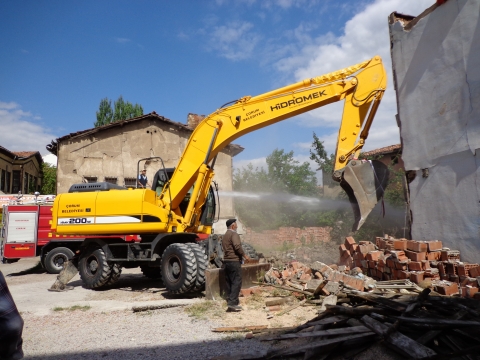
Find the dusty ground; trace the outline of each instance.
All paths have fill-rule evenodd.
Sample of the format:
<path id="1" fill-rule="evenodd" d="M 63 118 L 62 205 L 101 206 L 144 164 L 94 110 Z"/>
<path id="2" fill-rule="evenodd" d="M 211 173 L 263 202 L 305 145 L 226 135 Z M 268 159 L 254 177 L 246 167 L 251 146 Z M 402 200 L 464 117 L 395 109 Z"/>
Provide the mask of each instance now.
<path id="1" fill-rule="evenodd" d="M 245 310 L 239 313 L 227 313 L 225 301 L 209 301 L 204 299 L 202 294 L 194 296 L 173 298 L 156 282 L 145 278 L 138 269 L 124 269 L 120 280 L 112 290 L 94 291 L 82 288 L 78 275 L 69 283 L 76 288 L 69 292 L 55 293 L 47 291 L 56 277 L 34 266 L 39 262 L 35 259 L 23 259 L 13 264 L 0 264 L 0 269 L 5 275 L 11 292 L 25 322 L 23 335 L 25 359 L 72 360 L 85 359 L 211 359 L 217 356 L 229 356 L 233 354 L 265 351 L 271 346 L 294 346 L 295 342 L 285 343 L 261 342 L 256 334 L 254 339 L 247 340 L 244 333 L 216 333 L 211 330 L 216 327 L 254 325 L 267 325 L 272 328 L 296 326 L 304 323 L 318 314 L 314 306 L 299 307 L 286 314 L 267 319 L 268 313 L 264 310 L 265 299 L 286 294 L 281 291 L 240 299 Z M 378 346 L 360 355 L 355 359 L 400 359 L 392 354 L 388 355 L 383 348 Z M 132 307 L 147 305 L 164 308 L 134 313 Z"/>

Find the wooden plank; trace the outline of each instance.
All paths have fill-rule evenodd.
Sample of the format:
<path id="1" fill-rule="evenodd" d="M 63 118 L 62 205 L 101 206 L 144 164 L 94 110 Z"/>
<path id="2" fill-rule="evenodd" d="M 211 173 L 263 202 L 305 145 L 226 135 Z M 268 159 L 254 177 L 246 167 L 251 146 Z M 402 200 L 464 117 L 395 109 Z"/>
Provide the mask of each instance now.
<path id="1" fill-rule="evenodd" d="M 248 326 L 228 327 L 221 327 L 212 329 L 213 332 L 243 332 L 260 330 L 269 328 L 268 327 L 268 325 L 258 325 L 254 326 Z"/>
<path id="2" fill-rule="evenodd" d="M 475 321 L 453 320 L 445 319 L 423 318 L 406 318 L 394 316 L 391 316 L 391 318 L 400 320 L 402 322 L 412 324 L 418 326 L 430 326 L 428 325 L 436 326 L 440 328 L 445 327 L 480 327 L 480 321 Z"/>
<path id="3" fill-rule="evenodd" d="M 383 305 L 389 308 L 398 312 L 402 312 L 406 310 L 407 306 L 407 305 L 385 298 L 381 296 L 363 292 L 357 291 L 348 291 L 349 294 L 356 297 L 382 305 Z"/>
<path id="4" fill-rule="evenodd" d="M 347 327 L 345 328 L 331 329 L 315 331 L 281 335 L 279 336 L 262 339 L 264 341 L 269 341 L 289 339 L 298 338 L 303 338 L 323 336 L 332 336 L 350 334 L 371 332 L 371 330 L 365 326 L 361 325 L 362 326 Z"/>
<path id="5" fill-rule="evenodd" d="M 280 316 L 285 314 L 299 307 L 304 304 L 307 300 L 305 299 L 300 302 L 291 306 L 286 309 L 283 310 L 276 314 L 276 316 Z"/>
<path id="6" fill-rule="evenodd" d="M 302 293 L 303 294 L 311 297 L 313 293 L 309 292 L 300 290 L 284 286 L 277 285 L 273 284 L 268 284 L 257 282 L 252 282 L 252 283 L 263 286 L 269 286 L 273 287 L 278 288 L 289 291 L 294 292 Z"/>
<path id="7" fill-rule="evenodd" d="M 386 342 L 394 347 L 398 351 L 404 355 L 415 359 L 419 359 L 435 355 L 437 353 L 431 349 L 396 331 L 389 334 L 389 326 L 375 320 L 367 315 L 365 315 L 360 319 L 365 325 L 377 334 L 383 337 Z"/>
<path id="8" fill-rule="evenodd" d="M 295 298 L 291 296 L 287 297 L 285 297 L 278 299 L 266 300 L 265 303 L 266 306 L 282 305 L 290 302 L 294 301 Z"/>
<path id="9" fill-rule="evenodd" d="M 270 358 L 300 354 L 304 354 L 306 352 L 310 350 L 317 351 L 327 348 L 333 344 L 341 343 L 349 340 L 356 339 L 366 339 L 371 338 L 375 335 L 371 333 L 364 333 L 360 334 L 357 334 L 345 336 L 341 336 L 333 339 L 321 340 L 316 342 L 301 346 L 289 347 L 285 349 L 279 349 L 268 351 L 266 359 Z"/>
<path id="10" fill-rule="evenodd" d="M 327 310 L 334 314 L 340 314 L 344 315 L 353 316 L 367 315 L 372 313 L 383 314 L 388 314 L 392 313 L 387 309 L 381 308 L 376 308 L 372 306 L 366 307 L 350 308 L 342 306 L 336 305 L 326 305 Z"/>
<path id="11" fill-rule="evenodd" d="M 294 332 L 297 332 L 312 326 L 320 325 L 324 325 L 331 324 L 339 322 L 344 322 L 348 320 L 348 317 L 340 315 L 338 316 L 333 316 L 327 317 L 323 319 L 314 321 L 311 321 L 297 327 Z"/>
<path id="12" fill-rule="evenodd" d="M 432 330 L 427 332 L 415 340 L 421 344 L 425 344 L 432 340 L 439 335 L 442 331 L 443 330 Z M 452 319 L 457 320 L 461 319 L 463 317 L 467 314 L 467 311 L 463 310 L 462 310 L 458 312 L 452 317 Z"/>

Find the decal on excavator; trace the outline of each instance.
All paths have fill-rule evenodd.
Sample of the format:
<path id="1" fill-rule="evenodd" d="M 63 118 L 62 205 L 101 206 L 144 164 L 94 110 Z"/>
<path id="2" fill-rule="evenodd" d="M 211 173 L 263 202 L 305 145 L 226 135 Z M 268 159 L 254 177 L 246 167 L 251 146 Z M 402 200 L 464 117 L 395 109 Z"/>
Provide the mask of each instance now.
<path id="1" fill-rule="evenodd" d="M 327 90 L 321 90 L 323 91 L 318 91 L 310 94 L 307 96 L 300 96 L 292 100 L 291 100 L 284 102 L 279 103 L 274 106 L 270 106 L 272 112 L 275 110 L 281 110 L 279 109 L 290 107 L 290 106 L 302 103 L 305 101 L 310 101 L 314 98 L 318 98 L 327 95 L 325 91 Z"/>

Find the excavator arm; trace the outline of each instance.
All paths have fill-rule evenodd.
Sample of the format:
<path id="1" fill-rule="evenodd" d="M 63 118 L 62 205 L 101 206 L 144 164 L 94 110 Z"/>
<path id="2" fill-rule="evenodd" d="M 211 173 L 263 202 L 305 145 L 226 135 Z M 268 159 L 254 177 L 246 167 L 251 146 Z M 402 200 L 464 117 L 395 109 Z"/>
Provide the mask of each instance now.
<path id="1" fill-rule="evenodd" d="M 376 56 L 370 60 L 327 74 L 309 79 L 253 97 L 247 96 L 219 109 L 205 118 L 195 129 L 191 135 L 175 170 L 159 195 L 156 191 L 145 189 L 127 190 L 104 183 L 72 185 L 71 193 L 57 195 L 52 211 L 53 216 L 52 227 L 59 235 L 70 234 L 142 234 L 182 232 L 211 233 L 211 227 L 201 225 L 201 215 L 214 174 L 213 169 L 217 154 L 234 140 L 245 134 L 292 117 L 338 101 L 344 101 L 344 108 L 337 141 L 333 178 L 346 190 L 354 209 L 355 217 L 354 231 L 359 228 L 382 195 L 388 176 L 386 166 L 372 162 L 361 161 L 357 159 L 366 139 L 377 109 L 386 88 L 386 73 L 380 57 Z M 188 198 L 188 204 L 185 210 L 185 202 Z"/>
<path id="2" fill-rule="evenodd" d="M 233 104 L 219 109 L 204 119 L 196 128 L 190 138 L 168 186 L 164 190 L 161 196 L 164 206 L 173 210 L 177 209 L 191 187 L 194 187 L 184 219 L 185 227 L 195 226 L 202 205 L 209 187 L 212 176 L 213 166 L 209 166 L 221 150 L 240 136 L 275 123 L 335 102 L 344 100 L 344 108 L 337 141 L 333 178 L 340 183 L 347 193 L 354 208 L 356 220 L 353 229 L 358 229 L 383 192 L 387 175 L 386 169 L 379 164 L 354 161 L 347 167 L 349 160 L 357 158 L 367 138 L 370 127 L 385 90 L 387 78 L 381 58 L 377 56 L 369 60 L 325 75 L 307 79 L 285 87 L 254 97 L 247 96 L 240 99 Z"/>

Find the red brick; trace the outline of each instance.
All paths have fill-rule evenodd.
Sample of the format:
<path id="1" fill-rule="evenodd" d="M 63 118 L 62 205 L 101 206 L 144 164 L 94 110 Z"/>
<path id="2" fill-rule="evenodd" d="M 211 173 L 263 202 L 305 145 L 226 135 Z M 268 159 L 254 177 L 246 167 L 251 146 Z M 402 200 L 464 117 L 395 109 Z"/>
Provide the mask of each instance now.
<path id="1" fill-rule="evenodd" d="M 470 298 L 472 298 L 476 295 L 475 294 L 479 292 L 479 288 L 477 287 L 471 287 L 467 286 L 466 289 L 466 296 Z"/>
<path id="2" fill-rule="evenodd" d="M 310 274 L 307 274 L 305 273 L 301 275 L 300 280 L 305 281 L 311 280 L 311 278 L 312 278 Z"/>
<path id="3" fill-rule="evenodd" d="M 410 275 L 410 280 L 415 283 L 418 284 L 422 281 L 424 280 L 424 272 L 422 271 L 417 271 L 415 272 L 411 272 Z"/>
<path id="4" fill-rule="evenodd" d="M 400 279 L 409 279 L 410 277 L 410 272 L 402 270 L 399 275 L 400 275 Z"/>
<path id="5" fill-rule="evenodd" d="M 445 272 L 450 275 L 456 275 L 457 273 L 456 268 L 456 264 L 454 263 L 446 262 L 444 263 L 445 267 Z"/>
<path id="6" fill-rule="evenodd" d="M 441 259 L 442 261 L 455 260 L 460 260 L 460 255 L 459 251 L 455 250 L 442 250 L 441 253 Z"/>
<path id="7" fill-rule="evenodd" d="M 419 271 L 423 270 L 422 262 L 412 261 L 408 263 L 408 270 L 411 271 Z"/>
<path id="8" fill-rule="evenodd" d="M 285 279 L 290 278 L 292 276 L 291 272 L 287 270 L 283 270 L 281 273 L 282 278 Z"/>
<path id="9" fill-rule="evenodd" d="M 394 240 L 392 243 L 394 249 L 397 250 L 406 250 L 407 248 L 407 241 L 405 240 Z"/>
<path id="10" fill-rule="evenodd" d="M 350 249 L 351 253 L 353 253 L 357 252 L 358 246 L 358 244 L 352 244 Z"/>
<path id="11" fill-rule="evenodd" d="M 449 281 L 458 283 L 460 282 L 459 280 L 459 276 L 454 274 L 449 274 Z"/>
<path id="12" fill-rule="evenodd" d="M 422 269 L 425 270 L 429 269 L 431 268 L 430 263 L 428 260 L 422 260 Z"/>
<path id="13" fill-rule="evenodd" d="M 314 275 L 315 279 L 318 279 L 323 280 L 323 277 L 321 273 L 317 271 Z"/>
<path id="14" fill-rule="evenodd" d="M 372 251 L 366 254 L 366 258 L 367 260 L 376 261 L 378 260 L 381 254 L 383 254 L 383 252 L 381 251 Z"/>
<path id="15" fill-rule="evenodd" d="M 417 241 L 413 240 L 408 240 L 407 243 L 407 249 L 412 251 L 419 252 L 427 252 L 428 247 L 426 243 L 424 242 Z"/>
<path id="16" fill-rule="evenodd" d="M 346 237 L 344 243 L 347 249 L 352 249 L 352 245 L 355 244 L 356 244 L 356 242 L 353 237 Z"/>
<path id="17" fill-rule="evenodd" d="M 394 262 L 393 258 L 387 258 L 386 261 L 386 265 L 391 268 L 393 268 L 391 269 L 395 268 L 395 260 Z"/>
<path id="18" fill-rule="evenodd" d="M 471 277 L 476 277 L 480 276 L 480 266 L 478 266 L 476 267 L 470 268 L 469 273 Z"/>
<path id="19" fill-rule="evenodd" d="M 427 255 L 427 260 L 434 261 L 441 260 L 441 251 L 434 251 L 432 252 L 428 252 Z"/>
<path id="20" fill-rule="evenodd" d="M 358 245 L 357 252 L 359 252 L 363 254 L 367 254 L 370 251 L 368 246 L 363 244 L 359 244 L 361 245 Z"/>
<path id="21" fill-rule="evenodd" d="M 405 261 L 399 262 L 400 261 L 396 262 L 395 263 L 395 269 L 400 270 L 407 270 L 407 264 L 409 264 Z"/>
<path id="22" fill-rule="evenodd" d="M 458 276 L 467 276 L 467 272 L 465 268 L 465 265 L 463 264 L 458 264 L 457 267 L 457 272 Z"/>
<path id="23" fill-rule="evenodd" d="M 367 260 L 368 262 L 368 267 L 371 269 L 375 269 L 376 267 L 376 262 L 372 260 Z"/>
<path id="24" fill-rule="evenodd" d="M 408 258 L 413 261 L 421 261 L 426 259 L 426 252 L 418 252 L 406 250 L 405 253 Z"/>
<path id="25" fill-rule="evenodd" d="M 269 306 L 268 309 L 268 311 L 272 312 L 276 312 L 281 310 L 282 307 L 279 305 L 272 305 L 274 306 Z"/>
<path id="26" fill-rule="evenodd" d="M 445 269 L 445 267 L 443 263 L 442 262 L 438 262 L 437 264 L 437 268 L 439 272 L 439 273 L 441 276 L 446 274 Z"/>
<path id="27" fill-rule="evenodd" d="M 432 240 L 430 241 L 426 241 L 427 246 L 428 248 L 428 252 L 437 251 L 437 250 L 441 250 L 443 246 L 441 241 L 436 240 Z"/>
<path id="28" fill-rule="evenodd" d="M 458 294 L 459 291 L 458 284 L 454 282 L 442 282 L 444 283 L 439 283 L 435 284 L 435 291 L 442 295 L 446 295 L 450 296 L 456 294 Z"/>
<path id="29" fill-rule="evenodd" d="M 377 267 L 385 267 L 386 265 L 386 261 L 383 259 L 378 259 L 377 263 Z"/>

